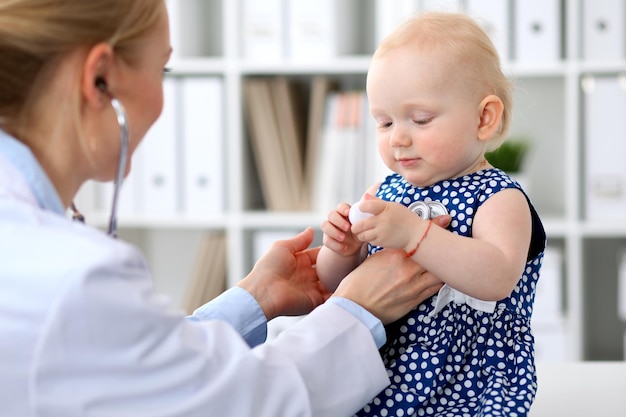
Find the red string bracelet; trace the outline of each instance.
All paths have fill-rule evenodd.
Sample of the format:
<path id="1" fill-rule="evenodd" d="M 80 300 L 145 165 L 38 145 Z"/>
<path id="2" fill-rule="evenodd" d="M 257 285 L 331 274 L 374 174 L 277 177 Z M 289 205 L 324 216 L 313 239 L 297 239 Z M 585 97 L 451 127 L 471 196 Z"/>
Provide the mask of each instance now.
<path id="1" fill-rule="evenodd" d="M 428 223 L 425 231 L 420 239 L 416 245 L 411 251 L 406 253 L 404 256 L 408 258 L 413 256 L 417 251 L 419 247 L 424 240 L 426 238 L 432 223 L 432 221 L 428 219 Z"/>

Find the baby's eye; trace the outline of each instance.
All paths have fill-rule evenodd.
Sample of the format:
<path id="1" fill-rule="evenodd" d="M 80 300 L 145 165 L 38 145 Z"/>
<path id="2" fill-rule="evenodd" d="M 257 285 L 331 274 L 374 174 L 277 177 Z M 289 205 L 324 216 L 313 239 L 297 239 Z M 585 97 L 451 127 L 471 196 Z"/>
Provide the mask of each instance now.
<path id="1" fill-rule="evenodd" d="M 429 124 L 433 119 L 432 117 L 429 118 L 420 119 L 416 119 L 415 118 L 414 123 L 417 123 L 416 124 L 421 126 Z"/>
<path id="2" fill-rule="evenodd" d="M 171 72 L 173 70 L 169 67 L 164 67 L 162 71 L 163 72 L 163 76 L 164 75 Z"/>
<path id="3" fill-rule="evenodd" d="M 377 121 L 376 126 L 377 124 L 377 128 L 387 128 L 391 126 L 392 124 L 392 122 L 390 121 Z"/>

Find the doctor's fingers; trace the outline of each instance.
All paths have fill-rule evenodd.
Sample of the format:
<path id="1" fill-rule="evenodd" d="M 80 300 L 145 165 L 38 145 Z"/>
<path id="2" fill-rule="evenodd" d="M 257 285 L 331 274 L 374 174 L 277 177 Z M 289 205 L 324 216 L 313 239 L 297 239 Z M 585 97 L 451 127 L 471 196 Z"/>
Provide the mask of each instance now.
<path id="1" fill-rule="evenodd" d="M 317 257 L 321 248 L 321 246 L 317 246 L 317 247 L 310 248 L 303 251 L 298 254 L 301 257 L 307 261 L 306 264 L 307 266 L 311 266 L 316 264 Z"/>
<path id="2" fill-rule="evenodd" d="M 312 227 L 307 227 L 306 229 L 294 236 L 288 239 L 280 240 L 276 241 L 269 250 L 271 251 L 277 246 L 281 246 L 287 248 L 293 253 L 301 252 L 308 248 L 311 244 L 314 238 L 315 233 Z"/>
<path id="3" fill-rule="evenodd" d="M 400 250 L 385 249 L 369 257 L 342 280 L 334 294 L 350 299 L 369 311 L 386 324 L 396 320 L 404 315 L 433 292 L 434 281 L 428 275 L 422 279 L 424 269 L 411 259 L 405 257 L 404 252 Z"/>
<path id="4" fill-rule="evenodd" d="M 443 282 L 430 272 L 423 270 L 419 274 L 414 281 L 415 285 L 415 296 L 417 301 L 416 305 L 420 304 L 427 299 L 436 294 L 440 290 L 443 285 Z"/>
<path id="5" fill-rule="evenodd" d="M 389 277 L 389 286 L 387 289 L 387 299 L 383 299 L 383 305 L 386 306 L 378 317 L 386 324 L 396 320 L 403 316 L 418 305 L 437 293 L 443 284 L 436 276 L 426 270 L 420 265 L 415 262 L 403 262 L 413 260 L 410 258 L 406 258 L 403 250 L 394 251 L 393 270 L 393 276 L 391 280 Z M 401 261 L 397 260 L 399 256 L 403 259 Z M 390 251 L 387 248 L 381 252 Z M 384 291 L 385 287 L 379 290 Z"/>
<path id="6" fill-rule="evenodd" d="M 382 305 L 383 307 L 377 310 L 371 311 L 375 315 L 386 325 L 401 318 L 417 306 L 432 296 L 436 294 L 443 284 L 429 272 L 423 272 L 418 277 L 408 281 L 400 281 L 400 285 L 392 291 Z"/>

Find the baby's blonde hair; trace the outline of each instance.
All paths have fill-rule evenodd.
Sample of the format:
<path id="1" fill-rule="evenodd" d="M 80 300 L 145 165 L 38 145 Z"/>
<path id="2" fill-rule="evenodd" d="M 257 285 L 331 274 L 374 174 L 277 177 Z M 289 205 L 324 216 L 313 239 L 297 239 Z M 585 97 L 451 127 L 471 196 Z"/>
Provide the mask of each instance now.
<path id="1" fill-rule="evenodd" d="M 428 50 L 445 51 L 457 64 L 467 65 L 465 73 L 471 73 L 477 78 L 471 81 L 480 83 L 486 94 L 494 94 L 502 100 L 504 107 L 501 123 L 496 133 L 487 145 L 487 150 L 492 150 L 500 146 L 510 126 L 512 106 L 512 95 L 513 85 L 503 73 L 498 53 L 489 37 L 481 27 L 471 18 L 465 14 L 436 12 L 428 12 L 413 16 L 404 22 L 382 41 L 374 54 L 374 58 L 381 56 L 390 51 L 407 47 L 417 52 Z"/>

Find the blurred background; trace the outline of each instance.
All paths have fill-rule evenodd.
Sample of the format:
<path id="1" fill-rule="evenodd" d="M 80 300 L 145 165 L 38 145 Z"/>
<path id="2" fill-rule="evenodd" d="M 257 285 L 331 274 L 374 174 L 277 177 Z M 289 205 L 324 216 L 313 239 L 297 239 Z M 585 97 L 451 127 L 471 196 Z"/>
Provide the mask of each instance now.
<path id="1" fill-rule="evenodd" d="M 364 190 L 387 171 L 378 158 L 364 88 L 370 57 L 379 41 L 404 18 L 429 9 L 469 13 L 485 28 L 501 55 L 503 68 L 515 85 L 513 127 L 507 142 L 518 145 L 512 155 L 519 163 L 508 169 L 524 186 L 547 228 L 548 244 L 533 320 L 539 362 L 614 360 L 626 359 L 626 33 L 626 3 L 616 0 L 168 0 L 174 54 L 164 81 L 165 105 L 163 113 L 134 156 L 132 170 L 124 185 L 119 216 L 120 237 L 143 248 L 153 271 L 157 288 L 172 298 L 172 308 L 190 311 L 243 277 L 272 242 L 313 225 L 317 244 L 321 243 L 320 223 L 339 201 L 357 201 Z M 87 183 L 81 191 L 77 205 L 87 215 L 87 222 L 104 228 L 111 199 L 111 184 Z M 271 338 L 295 319 L 272 321 Z"/>

